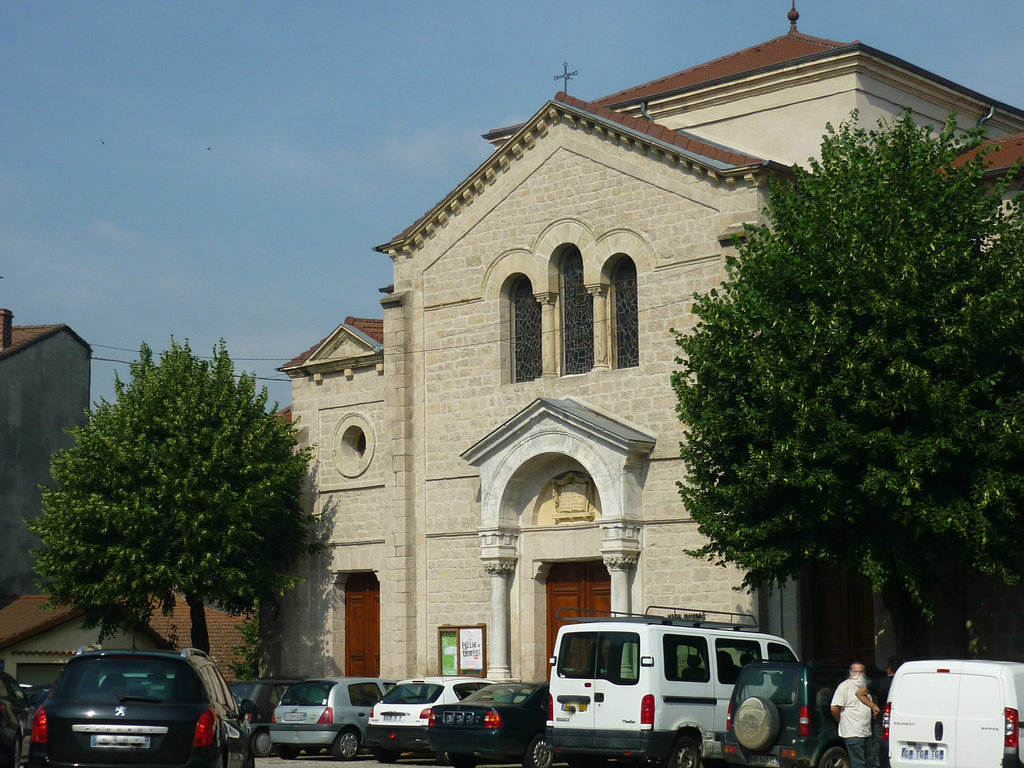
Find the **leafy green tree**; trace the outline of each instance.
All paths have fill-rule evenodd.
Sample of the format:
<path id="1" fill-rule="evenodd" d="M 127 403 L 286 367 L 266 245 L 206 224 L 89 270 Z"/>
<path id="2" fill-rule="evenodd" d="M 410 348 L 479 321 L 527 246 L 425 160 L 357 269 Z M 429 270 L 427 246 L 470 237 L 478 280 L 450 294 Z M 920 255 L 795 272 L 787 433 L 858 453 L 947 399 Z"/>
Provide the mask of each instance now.
<path id="1" fill-rule="evenodd" d="M 229 665 L 237 680 L 257 680 L 260 676 L 260 622 L 259 613 L 255 613 L 236 626 L 242 636 L 242 643 L 231 648 L 238 655 L 238 659 Z"/>
<path id="2" fill-rule="evenodd" d="M 50 465 L 55 487 L 43 488 L 43 515 L 27 525 L 41 537 L 43 547 L 35 553 L 42 586 L 58 601 L 85 611 L 86 626 L 99 627 L 101 640 L 119 629 L 132 630 L 145 626 L 156 607 L 168 613 L 182 595 L 190 608 L 192 645 L 209 651 L 204 608 L 208 603 L 235 614 L 251 611 L 260 599 L 273 599 L 300 580 L 285 572 L 292 558 L 312 547 L 312 518 L 301 510 L 300 491 L 310 458 L 309 449 L 297 450 L 295 429 L 267 408 L 267 390 L 257 392 L 252 374 L 236 375 L 223 340 L 213 351 L 212 360 L 203 360 L 174 340 L 157 362 L 145 344 L 130 369 L 130 382 L 115 378 L 116 402 L 100 401 L 85 426 L 72 429 L 75 446 L 54 456 Z"/>
<path id="3" fill-rule="evenodd" d="M 1003 205 L 1010 177 L 987 183 L 983 152 L 966 163 L 961 156 L 981 141 L 977 131 L 958 132 L 953 116 L 942 131 L 916 126 L 908 114 L 870 131 L 856 127 L 856 115 L 836 131 L 829 125 L 818 160 L 789 178 L 773 180 L 766 226 L 750 227 L 720 289 L 696 297 L 694 332 L 675 334 L 682 353 L 673 381 L 687 435 L 680 449 L 689 473 L 679 490 L 707 543 L 690 554 L 745 570 L 745 587 L 779 584 L 799 576 L 806 563 L 826 560 L 869 577 L 893 619 L 898 648 L 909 657 L 927 652 L 927 624 L 970 575 L 993 577 L 1011 585 L 1020 582 L 1024 538 L 1024 219 L 1019 204 Z"/>

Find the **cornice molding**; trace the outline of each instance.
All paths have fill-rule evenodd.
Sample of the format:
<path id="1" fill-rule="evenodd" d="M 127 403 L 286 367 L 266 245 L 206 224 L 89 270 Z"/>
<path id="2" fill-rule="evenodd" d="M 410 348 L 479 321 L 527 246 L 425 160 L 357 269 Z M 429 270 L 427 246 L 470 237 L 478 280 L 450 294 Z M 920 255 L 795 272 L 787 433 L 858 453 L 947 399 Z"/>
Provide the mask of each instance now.
<path id="1" fill-rule="evenodd" d="M 554 126 L 563 125 L 640 154 L 700 179 L 732 188 L 761 187 L 767 184 L 770 171 L 786 169 L 763 163 L 735 166 L 720 163 L 626 126 L 562 102 L 550 101 L 532 119 L 528 121 L 498 149 L 473 173 L 426 215 L 393 241 L 374 248 L 379 252 L 385 253 L 394 261 L 411 257 L 441 230 L 473 204 L 474 200 L 511 168 L 512 163 L 522 159 L 546 137 Z"/>

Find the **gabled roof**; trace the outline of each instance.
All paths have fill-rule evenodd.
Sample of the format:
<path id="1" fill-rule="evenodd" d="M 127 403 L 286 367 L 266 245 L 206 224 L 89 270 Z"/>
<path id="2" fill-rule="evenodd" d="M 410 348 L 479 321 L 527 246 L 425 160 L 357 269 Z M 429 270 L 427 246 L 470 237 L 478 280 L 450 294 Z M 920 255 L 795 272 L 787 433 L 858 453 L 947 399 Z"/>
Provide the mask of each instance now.
<path id="1" fill-rule="evenodd" d="M 330 334 L 299 355 L 282 365 L 278 370 L 285 371 L 301 367 L 332 345 L 337 343 L 340 337 L 348 336 L 360 343 L 371 353 L 379 353 L 383 351 L 383 320 L 372 318 L 358 318 L 350 316 Z"/>
<path id="2" fill-rule="evenodd" d="M 76 333 L 67 324 L 56 324 L 52 325 L 21 325 L 12 327 L 12 341 L 11 345 L 0 350 L 0 359 L 13 355 L 27 348 L 59 333 L 65 331 L 86 348 L 91 356 L 91 347 Z"/>
<path id="3" fill-rule="evenodd" d="M 612 107 L 685 90 L 690 87 L 707 84 L 787 64 L 821 55 L 830 55 L 841 49 L 855 49 L 860 46 L 859 42 L 845 43 L 814 37 L 791 31 L 790 33 L 693 67 L 610 95 L 596 100 L 596 104 L 603 107 Z"/>
<path id="4" fill-rule="evenodd" d="M 0 649 L 14 645 L 67 623 L 81 618 L 85 612 L 67 606 L 48 608 L 49 595 L 18 595 L 0 597 Z M 239 659 L 233 648 L 243 643 L 242 633 L 236 627 L 248 617 L 233 616 L 217 609 L 206 606 L 206 618 L 212 656 L 227 679 L 234 679 L 229 664 Z M 170 648 L 179 649 L 190 646 L 191 621 L 188 606 L 183 599 L 177 599 L 173 612 L 166 616 L 157 609 L 150 620 L 149 633 Z"/>
<path id="5" fill-rule="evenodd" d="M 46 605 L 50 595 L 18 595 L 14 596 L 0 596 L 0 648 L 4 648 L 83 616 L 83 611 L 64 606 L 53 610 Z"/>
<path id="6" fill-rule="evenodd" d="M 435 230 L 445 226 L 506 170 L 548 134 L 551 126 L 562 122 L 617 144 L 626 144 L 659 157 L 686 170 L 699 172 L 716 181 L 734 180 L 760 171 L 765 179 L 769 170 L 788 174 L 789 169 L 781 164 L 743 154 L 684 132 L 670 129 L 646 119 L 636 118 L 560 93 L 524 124 L 487 159 L 478 169 L 423 216 L 389 242 L 376 247 L 377 251 L 391 255 L 419 248 Z"/>

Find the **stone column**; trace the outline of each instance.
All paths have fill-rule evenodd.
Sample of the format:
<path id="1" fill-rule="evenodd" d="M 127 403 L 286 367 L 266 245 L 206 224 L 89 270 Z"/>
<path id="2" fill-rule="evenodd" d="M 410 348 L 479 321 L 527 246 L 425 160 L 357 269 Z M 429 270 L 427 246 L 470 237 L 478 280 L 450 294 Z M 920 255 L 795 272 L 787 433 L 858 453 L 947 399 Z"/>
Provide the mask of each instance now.
<path id="1" fill-rule="evenodd" d="M 602 284 L 585 286 L 587 291 L 592 297 L 593 320 L 594 369 L 610 369 L 610 336 L 608 302 L 609 286 Z"/>
<path id="2" fill-rule="evenodd" d="M 541 323 L 542 345 L 542 377 L 557 377 L 559 368 L 558 361 L 559 340 L 558 327 L 556 321 L 556 302 L 557 294 L 550 292 L 535 293 L 536 300 L 541 304 L 542 314 Z"/>
<path id="3" fill-rule="evenodd" d="M 496 680 L 509 679 L 511 675 L 509 652 L 510 622 L 510 613 L 509 586 L 516 567 L 515 560 L 497 560 L 483 563 L 485 571 L 491 578 L 491 618 L 488 634 L 488 663 L 486 674 L 488 678 Z"/>
<path id="4" fill-rule="evenodd" d="M 613 615 L 617 613 L 627 614 L 631 612 L 631 603 L 630 586 L 631 576 L 636 566 L 637 558 L 636 554 L 613 554 L 603 556 L 603 561 L 611 574 L 611 608 Z"/>

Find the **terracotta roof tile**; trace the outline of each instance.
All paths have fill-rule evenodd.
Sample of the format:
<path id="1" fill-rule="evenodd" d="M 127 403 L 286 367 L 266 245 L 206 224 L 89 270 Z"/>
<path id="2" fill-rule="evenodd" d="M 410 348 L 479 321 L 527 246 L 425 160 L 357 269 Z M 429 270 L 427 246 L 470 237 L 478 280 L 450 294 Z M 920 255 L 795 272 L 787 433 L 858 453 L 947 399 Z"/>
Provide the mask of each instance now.
<path id="1" fill-rule="evenodd" d="M 609 106 L 660 95 L 778 65 L 856 45 L 860 43 L 845 43 L 813 37 L 796 32 L 790 33 L 653 81 L 606 96 L 595 101 L 599 106 Z"/>
<path id="2" fill-rule="evenodd" d="M 682 131 L 672 130 L 643 118 L 634 118 L 590 102 L 587 102 L 560 92 L 556 97 L 557 101 L 590 113 L 607 121 L 616 123 L 653 138 L 678 147 L 693 154 L 733 166 L 745 166 L 765 163 L 763 159 L 739 153 L 725 147 L 702 140 Z"/>
<path id="3" fill-rule="evenodd" d="M 383 343 L 384 339 L 383 330 L 383 319 L 369 318 L 358 318 L 350 316 L 345 319 L 345 324 L 354 327 L 379 343 Z"/>
<path id="4" fill-rule="evenodd" d="M 977 148 L 965 154 L 958 159 L 956 164 L 961 165 L 974 158 L 981 149 L 988 148 L 992 150 L 986 155 L 985 160 L 989 173 L 996 172 L 1009 169 L 1016 162 L 1024 163 L 1024 133 L 991 139 L 984 142 Z"/>
<path id="5" fill-rule="evenodd" d="M 240 660 L 240 656 L 232 649 L 242 644 L 243 636 L 238 627 L 249 617 L 245 616 L 235 616 L 208 606 L 205 610 L 210 646 L 210 655 L 229 682 L 235 679 L 231 669 L 231 663 Z M 165 615 L 159 610 L 155 611 L 150 621 L 150 629 L 170 646 L 177 650 L 190 646 L 191 621 L 188 604 L 179 596 L 170 615 Z"/>
<path id="6" fill-rule="evenodd" d="M 14 354 L 46 338 L 62 331 L 67 331 L 74 338 L 88 348 L 88 344 L 66 324 L 54 324 L 50 325 L 29 325 L 11 326 L 11 345 L 0 350 L 0 358 Z"/>
<path id="7" fill-rule="evenodd" d="M 4 648 L 83 615 L 82 611 L 67 607 L 52 609 L 46 606 L 49 595 L 23 595 L 19 596 L 0 596 L 0 648 Z"/>

